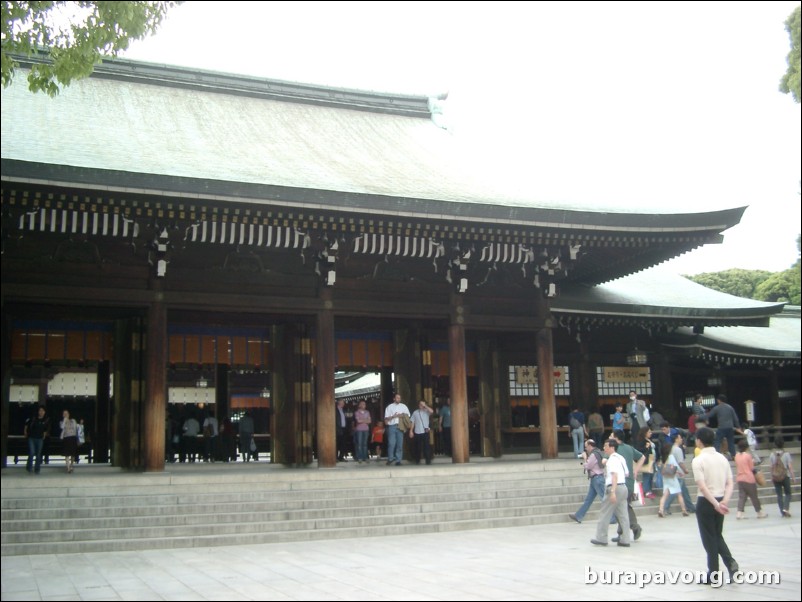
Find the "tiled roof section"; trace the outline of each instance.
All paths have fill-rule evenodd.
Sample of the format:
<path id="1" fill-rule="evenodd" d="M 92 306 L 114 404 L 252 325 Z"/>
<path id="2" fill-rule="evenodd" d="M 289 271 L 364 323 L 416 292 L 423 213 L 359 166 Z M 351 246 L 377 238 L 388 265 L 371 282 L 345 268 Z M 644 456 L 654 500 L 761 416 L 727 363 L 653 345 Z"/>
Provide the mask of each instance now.
<path id="1" fill-rule="evenodd" d="M 768 363 L 799 364 L 802 356 L 802 330 L 800 318 L 800 307 L 788 307 L 780 314 L 771 317 L 768 328 L 741 326 L 736 328 L 720 327 L 707 327 L 702 334 L 695 334 L 691 329 L 685 328 L 679 329 L 675 336 L 666 344 L 667 347 L 681 349 L 708 360 L 724 364 L 764 364 Z"/>
<path id="2" fill-rule="evenodd" d="M 737 297 L 710 289 L 662 268 L 653 268 L 607 283 L 588 288 L 580 286 L 562 289 L 561 294 L 551 303 L 554 313 L 570 321 L 591 321 L 601 318 L 607 320 L 618 318 L 623 321 L 635 323 L 656 323 L 692 326 L 710 324 L 734 325 L 747 323 L 751 320 L 755 326 L 767 326 L 767 317 L 782 311 L 784 304 L 764 302 Z"/>
<path id="3" fill-rule="evenodd" d="M 364 213 L 458 219 L 503 223 L 642 232 L 722 230 L 737 224 L 744 208 L 698 214 L 674 214 L 670 207 L 643 214 L 612 208 L 591 208 L 534 198 L 530 191 L 512 187 L 493 174 L 491 151 L 466 148 L 428 118 L 428 98 L 343 90 L 123 61 L 104 64 L 95 76 L 74 83 L 54 99 L 28 92 L 21 72 L 12 86 L 2 91 L 2 140 L 3 176 L 15 176 L 14 167 L 29 165 L 48 178 L 75 178 L 94 188 L 123 188 L 265 203 L 271 200 L 313 208 L 322 206 Z"/>

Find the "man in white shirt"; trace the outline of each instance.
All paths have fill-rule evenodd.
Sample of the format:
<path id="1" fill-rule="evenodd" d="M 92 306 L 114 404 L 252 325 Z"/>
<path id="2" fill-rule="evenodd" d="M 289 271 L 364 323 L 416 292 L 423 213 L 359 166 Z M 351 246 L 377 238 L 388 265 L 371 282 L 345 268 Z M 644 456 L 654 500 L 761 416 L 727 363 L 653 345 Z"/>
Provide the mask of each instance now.
<path id="1" fill-rule="evenodd" d="M 730 512 L 728 506 L 733 490 L 732 472 L 728 460 L 714 448 L 715 434 L 711 428 L 703 427 L 696 432 L 696 446 L 701 452 L 692 460 L 692 468 L 699 495 L 696 506 L 697 510 L 696 516 L 702 544 L 707 554 L 708 571 L 707 584 L 718 585 L 723 582 L 719 570 L 719 555 L 731 576 L 739 570 L 738 564 L 732 556 L 723 536 L 724 516 Z"/>
<path id="2" fill-rule="evenodd" d="M 605 442 L 603 450 L 608 457 L 605 466 L 606 471 L 605 482 L 605 496 L 603 500 L 597 527 L 596 537 L 590 541 L 594 545 L 607 546 L 608 532 L 611 517 L 615 514 L 622 531 L 617 545 L 623 547 L 630 547 L 630 523 L 628 514 L 627 505 L 629 495 L 626 483 L 628 472 L 625 458 L 617 453 L 618 443 L 614 438 Z"/>
<path id="3" fill-rule="evenodd" d="M 385 410 L 385 423 L 387 427 L 386 432 L 388 456 L 387 466 L 392 464 L 400 467 L 403 455 L 403 434 L 398 428 L 399 416 L 404 413 L 409 417 L 410 413 L 407 407 L 401 400 L 400 394 L 394 394 L 393 403 L 389 404 Z"/>
<path id="4" fill-rule="evenodd" d="M 424 400 L 420 400 L 418 409 L 411 415 L 412 427 L 410 430 L 410 436 L 414 441 L 414 455 L 416 464 L 420 464 L 421 458 L 423 456 L 428 466 L 432 461 L 432 451 L 430 443 L 430 416 L 433 412 L 432 408 L 428 406 Z"/>

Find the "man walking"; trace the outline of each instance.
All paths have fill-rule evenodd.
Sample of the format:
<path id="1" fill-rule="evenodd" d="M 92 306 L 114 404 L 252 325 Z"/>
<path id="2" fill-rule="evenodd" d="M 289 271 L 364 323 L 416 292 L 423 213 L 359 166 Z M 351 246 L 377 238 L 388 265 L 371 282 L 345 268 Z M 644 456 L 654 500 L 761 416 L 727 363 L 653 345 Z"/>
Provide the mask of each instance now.
<path id="1" fill-rule="evenodd" d="M 623 531 L 616 545 L 623 547 L 630 547 L 629 537 L 630 529 L 627 507 L 628 492 L 625 482 L 627 472 L 626 461 L 617 451 L 619 444 L 615 439 L 610 439 L 604 443 L 604 452 L 608 457 L 605 467 L 606 471 L 605 482 L 605 493 L 597 525 L 596 537 L 590 541 L 593 545 L 604 546 L 608 545 L 607 541 L 610 518 L 615 515 Z"/>
<path id="2" fill-rule="evenodd" d="M 709 422 L 710 418 L 717 418 L 717 428 L 715 434 L 714 445 L 716 452 L 721 452 L 721 441 L 726 438 L 728 446 L 726 456 L 731 460 L 735 454 L 734 429 L 740 425 L 740 421 L 733 407 L 727 403 L 727 397 L 723 394 L 717 394 L 716 399 L 717 405 L 709 412 L 705 414 L 705 419 Z"/>
<path id="3" fill-rule="evenodd" d="M 703 427 L 696 432 L 696 447 L 700 449 L 699 455 L 692 460 L 692 469 L 699 493 L 696 516 L 702 544 L 707 554 L 708 571 L 707 576 L 707 584 L 720 584 L 719 560 L 720 556 L 731 577 L 740 568 L 732 556 L 723 536 L 724 516 L 729 513 L 728 505 L 733 489 L 732 471 L 726 458 L 713 448 L 715 436 L 711 428 Z"/>
<path id="4" fill-rule="evenodd" d="M 40 405 L 37 410 L 37 415 L 30 418 L 27 422 L 24 429 L 24 433 L 27 438 L 28 448 L 27 472 L 39 474 L 41 468 L 44 444 L 45 439 L 49 433 L 50 425 L 49 420 L 46 416 L 45 406 Z"/>
<path id="5" fill-rule="evenodd" d="M 628 522 L 633 531 L 634 539 L 637 540 L 641 537 L 642 530 L 630 501 L 634 493 L 634 485 L 639 471 L 645 460 L 645 456 L 639 451 L 623 441 L 625 434 L 621 431 L 613 431 L 612 438 L 618 443 L 617 450 L 618 454 L 624 458 L 627 466 L 627 475 L 625 481 L 628 492 L 626 503 L 628 515 Z M 623 527 L 619 521 L 618 534 L 618 538 L 622 537 Z"/>

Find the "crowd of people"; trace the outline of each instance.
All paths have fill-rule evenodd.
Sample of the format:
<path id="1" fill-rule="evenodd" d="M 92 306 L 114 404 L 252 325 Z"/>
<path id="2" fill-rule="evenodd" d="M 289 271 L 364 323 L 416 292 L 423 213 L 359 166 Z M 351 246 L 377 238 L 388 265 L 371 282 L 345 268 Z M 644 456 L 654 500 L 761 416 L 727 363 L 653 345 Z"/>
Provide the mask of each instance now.
<path id="1" fill-rule="evenodd" d="M 703 408 L 701 394 L 695 397 L 687 430 L 676 428 L 652 410 L 631 391 L 625 414 L 624 404 L 618 404 L 611 418 L 611 434 L 604 440 L 604 425 L 587 418 L 578 406 L 569 414 L 571 435 L 574 453 L 581 444 L 585 449 L 577 454 L 589 479 L 588 493 L 578 510 L 567 516 L 580 525 L 598 496 L 600 503 L 599 514 L 591 544 L 607 547 L 609 526 L 616 523 L 618 535 L 611 540 L 619 546 L 628 547 L 643 534 L 632 505 L 656 498 L 655 490 L 661 490 L 657 516 L 667 518 L 673 500 L 678 499 L 683 518 L 695 514 L 701 541 L 707 555 L 706 583 L 720 578 L 720 563 L 731 576 L 740 569 L 723 536 L 723 518 L 730 513 L 730 500 L 737 484 L 739 493 L 736 520 L 744 520 L 747 500 L 751 503 L 758 519 L 767 518 L 758 495 L 758 486 L 764 477 L 760 469 L 761 459 L 757 449 L 757 438 L 747 423 L 740 423 L 736 412 L 722 393 L 716 397 L 716 405 L 708 411 Z M 790 454 L 784 451 L 784 440 L 780 434 L 774 441 L 774 450 L 770 453 L 771 476 L 781 517 L 790 517 L 791 485 L 796 479 Z M 694 504 L 685 480 L 690 474 L 694 480 L 699 494 Z M 694 450 L 691 461 L 686 460 L 686 444 Z M 742 435 L 736 448 L 734 441 L 736 433 Z M 625 428 L 626 422 L 631 425 L 628 437 Z M 715 430 L 709 426 L 713 419 L 717 424 Z M 592 429 L 594 436 L 586 439 Z M 721 451 L 726 441 L 726 452 Z"/>

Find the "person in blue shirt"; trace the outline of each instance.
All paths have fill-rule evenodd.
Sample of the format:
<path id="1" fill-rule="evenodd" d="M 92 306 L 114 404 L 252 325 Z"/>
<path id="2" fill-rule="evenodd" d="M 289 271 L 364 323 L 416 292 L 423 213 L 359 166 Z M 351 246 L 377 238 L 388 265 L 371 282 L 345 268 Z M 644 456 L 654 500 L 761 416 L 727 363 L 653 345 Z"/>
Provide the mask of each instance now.
<path id="1" fill-rule="evenodd" d="M 624 431 L 625 420 L 623 412 L 623 406 L 620 402 L 616 406 L 616 411 L 614 415 L 613 414 L 612 429 L 613 431 L 617 430 Z"/>
<path id="2" fill-rule="evenodd" d="M 577 407 L 569 414 L 569 421 L 570 431 L 573 443 L 574 453 L 577 458 L 583 458 L 583 453 L 584 443 L 586 432 L 584 413 Z"/>

